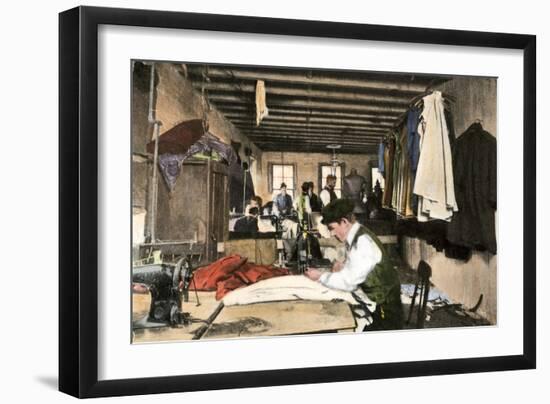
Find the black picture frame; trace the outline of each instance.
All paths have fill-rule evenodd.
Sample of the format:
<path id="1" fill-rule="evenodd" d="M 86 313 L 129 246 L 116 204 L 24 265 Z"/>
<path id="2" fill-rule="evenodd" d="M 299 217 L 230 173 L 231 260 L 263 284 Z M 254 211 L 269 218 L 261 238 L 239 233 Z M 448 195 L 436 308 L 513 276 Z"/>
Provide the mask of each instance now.
<path id="1" fill-rule="evenodd" d="M 79 7 L 61 13 L 59 17 L 59 185 L 59 390 L 77 397 L 97 397 L 314 383 L 525 369 L 536 368 L 536 153 L 536 36 L 528 35 L 416 28 L 315 21 L 142 10 Z M 98 381 L 98 137 L 98 28 L 100 24 L 267 34 L 447 45 L 455 45 L 523 50 L 524 65 L 523 114 L 523 179 L 523 224 L 523 353 L 519 355 L 440 360 L 291 369 Z"/>

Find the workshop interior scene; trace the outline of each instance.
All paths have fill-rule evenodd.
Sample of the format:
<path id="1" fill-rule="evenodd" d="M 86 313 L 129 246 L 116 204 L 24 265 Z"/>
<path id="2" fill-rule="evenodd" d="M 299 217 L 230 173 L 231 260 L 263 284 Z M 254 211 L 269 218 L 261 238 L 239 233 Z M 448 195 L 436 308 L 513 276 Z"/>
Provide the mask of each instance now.
<path id="1" fill-rule="evenodd" d="M 362 332 L 397 332 L 401 330 L 497 325 L 497 161 L 497 78 L 402 72 L 359 71 L 133 60 L 131 64 L 132 263 L 131 342 L 138 343 Z"/>

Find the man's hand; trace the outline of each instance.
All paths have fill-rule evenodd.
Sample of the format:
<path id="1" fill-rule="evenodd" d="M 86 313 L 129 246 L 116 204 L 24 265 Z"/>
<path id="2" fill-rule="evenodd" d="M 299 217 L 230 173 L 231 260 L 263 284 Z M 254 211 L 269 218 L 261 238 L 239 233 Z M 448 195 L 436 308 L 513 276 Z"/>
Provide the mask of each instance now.
<path id="1" fill-rule="evenodd" d="M 337 261 L 333 264 L 331 271 L 332 272 L 338 272 L 342 270 L 344 266 L 344 263 Z"/>
<path id="2" fill-rule="evenodd" d="M 305 273 L 305 274 L 308 278 L 313 280 L 315 281 L 319 280 L 320 277 L 322 273 L 320 270 L 313 268 L 308 268 Z"/>

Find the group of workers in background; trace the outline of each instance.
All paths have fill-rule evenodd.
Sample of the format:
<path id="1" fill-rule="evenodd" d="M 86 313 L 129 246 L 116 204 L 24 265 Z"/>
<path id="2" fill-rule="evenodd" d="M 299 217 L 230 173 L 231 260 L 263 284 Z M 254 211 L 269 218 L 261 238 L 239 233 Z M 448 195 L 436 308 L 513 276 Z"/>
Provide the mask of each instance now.
<path id="1" fill-rule="evenodd" d="M 335 190 L 336 180 L 336 176 L 332 175 L 328 175 L 326 179 L 326 185 L 322 190 L 319 196 L 314 193 L 314 182 L 304 182 L 301 187 L 301 192 L 294 202 L 292 196 L 287 191 L 287 186 L 284 182 L 280 184 L 279 193 L 275 195 L 272 201 L 264 206 L 262 198 L 257 195 L 251 198 L 245 209 L 245 216 L 241 218 L 235 223 L 234 232 L 258 233 L 258 216 L 262 214 L 268 214 L 283 217 L 289 216 L 294 212 L 296 212 L 300 221 L 308 219 L 308 215 L 314 212 L 320 213 L 322 208 L 338 198 Z"/>
<path id="2" fill-rule="evenodd" d="M 275 214 L 286 215 L 290 214 L 293 208 L 298 212 L 312 213 L 313 212 L 321 212 L 322 207 L 327 205 L 331 202 L 338 198 L 335 191 L 335 187 L 337 178 L 333 175 L 328 175 L 326 179 L 326 184 L 318 197 L 314 192 L 314 182 L 304 182 L 301 187 L 301 192 L 294 203 L 292 202 L 292 198 L 287 192 L 287 185 L 283 182 L 280 186 L 280 192 L 273 198 L 273 208 Z"/>

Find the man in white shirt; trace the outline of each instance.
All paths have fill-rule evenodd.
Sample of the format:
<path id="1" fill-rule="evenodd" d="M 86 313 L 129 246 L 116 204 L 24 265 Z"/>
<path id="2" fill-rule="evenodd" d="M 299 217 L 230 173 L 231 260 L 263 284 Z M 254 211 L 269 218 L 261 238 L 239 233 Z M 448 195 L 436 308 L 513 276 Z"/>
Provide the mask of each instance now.
<path id="1" fill-rule="evenodd" d="M 330 203 L 323 210 L 323 223 L 327 225 L 332 234 L 341 241 L 346 243 L 347 255 L 345 262 L 335 262 L 331 272 L 324 272 L 314 268 L 308 268 L 306 274 L 310 279 L 318 281 L 330 288 L 352 292 L 361 291 L 365 293 L 369 299 L 376 303 L 376 309 L 372 314 L 373 322 L 364 330 L 382 330 L 402 328 L 403 314 L 400 297 L 400 281 L 396 270 L 391 263 L 380 240 L 365 227 L 357 222 L 353 214 L 354 202 L 347 199 L 339 199 Z"/>

